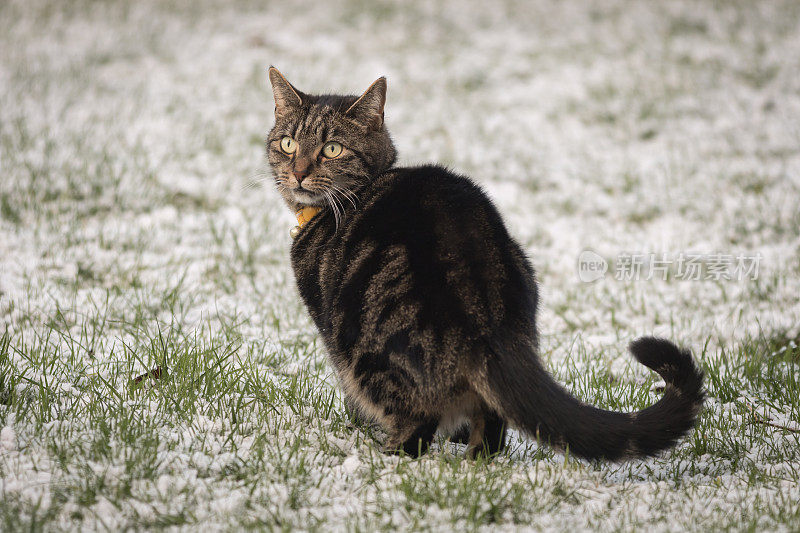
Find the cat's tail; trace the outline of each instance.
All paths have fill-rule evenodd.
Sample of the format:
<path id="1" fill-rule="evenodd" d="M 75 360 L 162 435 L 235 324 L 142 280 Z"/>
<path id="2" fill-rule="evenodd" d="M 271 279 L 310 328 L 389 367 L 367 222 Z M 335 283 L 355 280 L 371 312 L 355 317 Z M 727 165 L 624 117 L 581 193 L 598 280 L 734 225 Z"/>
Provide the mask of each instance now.
<path id="1" fill-rule="evenodd" d="M 643 337 L 631 343 L 629 349 L 638 361 L 659 374 L 666 382 L 663 396 L 657 403 L 638 412 L 626 413 L 603 410 L 581 402 L 555 381 L 532 353 L 513 353 L 509 350 L 494 350 L 494 356 L 488 360 L 484 386 L 478 388 L 485 401 L 513 425 L 559 449 L 568 449 L 569 453 L 588 459 L 620 460 L 655 455 L 660 451 L 670 447 L 693 427 L 705 397 L 702 387 L 703 374 L 695 364 L 690 351 L 680 349 L 668 340 L 651 337 Z"/>

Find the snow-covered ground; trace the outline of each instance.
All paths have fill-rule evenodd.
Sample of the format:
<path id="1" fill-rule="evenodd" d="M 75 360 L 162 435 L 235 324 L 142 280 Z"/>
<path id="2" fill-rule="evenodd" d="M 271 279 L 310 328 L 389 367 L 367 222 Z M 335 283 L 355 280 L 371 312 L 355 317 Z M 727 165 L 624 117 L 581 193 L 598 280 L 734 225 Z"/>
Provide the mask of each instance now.
<path id="1" fill-rule="evenodd" d="M 323 529 L 632 529 L 800 529 L 800 352 L 795 343 L 800 331 L 800 4 L 796 2 L 453 1 L 209 2 L 55 2 L 12 0 L 0 3 L 0 331 L 0 482 L 0 529 L 111 529 L 170 525 Z M 543 294 L 539 322 L 548 367 L 580 397 L 607 408 L 632 410 L 656 401 L 656 381 L 624 353 L 627 342 L 644 333 L 660 333 L 690 347 L 707 367 L 710 398 L 698 431 L 662 458 L 620 465 L 580 463 L 516 437 L 511 452 L 488 465 L 461 460 L 461 450 L 444 442 L 419 462 L 379 454 L 380 435 L 349 423 L 324 355 L 297 295 L 287 256 L 293 219 L 272 189 L 262 147 L 274 116 L 266 69 L 273 63 L 301 90 L 359 93 L 381 74 L 389 79 L 386 119 L 404 164 L 437 161 L 475 178 L 494 199 L 536 266 Z M 598 281 L 582 283 L 577 267 L 583 251 L 609 269 Z M 164 370 L 159 379 L 130 380 L 155 366 Z M 688 258 L 701 268 L 698 279 L 686 279 Z M 755 262 L 758 270 L 737 276 L 738 262 Z M 627 265 L 641 262 L 640 280 L 630 280 Z"/>

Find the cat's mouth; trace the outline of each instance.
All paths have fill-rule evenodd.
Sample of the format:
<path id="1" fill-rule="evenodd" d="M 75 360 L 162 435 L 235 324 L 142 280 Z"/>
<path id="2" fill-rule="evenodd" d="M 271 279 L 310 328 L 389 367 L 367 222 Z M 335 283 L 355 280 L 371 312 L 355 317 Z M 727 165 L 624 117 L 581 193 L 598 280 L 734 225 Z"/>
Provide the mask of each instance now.
<path id="1" fill-rule="evenodd" d="M 320 193 L 312 192 L 297 188 L 299 189 L 292 189 L 291 192 L 294 200 L 298 203 L 309 205 L 324 205 L 324 198 Z"/>

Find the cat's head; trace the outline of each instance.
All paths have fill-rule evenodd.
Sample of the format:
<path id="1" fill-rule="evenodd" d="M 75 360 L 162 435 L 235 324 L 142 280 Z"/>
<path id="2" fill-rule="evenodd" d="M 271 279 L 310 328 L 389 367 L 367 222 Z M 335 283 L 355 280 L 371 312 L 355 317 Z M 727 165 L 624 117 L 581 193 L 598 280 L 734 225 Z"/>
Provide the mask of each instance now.
<path id="1" fill-rule="evenodd" d="M 360 96 L 320 95 L 305 94 L 293 87 L 279 71 L 273 67 L 268 71 L 275 99 L 275 125 L 269 133 L 267 141 L 268 159 L 280 193 L 292 209 L 308 205 L 329 205 L 334 208 L 356 200 L 354 192 L 373 177 L 391 167 L 396 157 L 396 151 L 382 119 L 387 87 L 385 78 L 379 78 Z"/>

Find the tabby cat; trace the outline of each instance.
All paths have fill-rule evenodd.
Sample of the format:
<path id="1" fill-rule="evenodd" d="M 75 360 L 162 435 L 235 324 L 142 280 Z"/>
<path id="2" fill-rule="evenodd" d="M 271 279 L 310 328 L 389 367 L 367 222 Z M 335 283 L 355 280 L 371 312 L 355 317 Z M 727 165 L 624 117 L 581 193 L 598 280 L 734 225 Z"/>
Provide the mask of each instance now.
<path id="1" fill-rule="evenodd" d="M 468 423 L 468 455 L 493 455 L 504 449 L 507 424 L 557 448 L 584 458 L 614 460 L 650 456 L 669 447 L 692 428 L 703 402 L 702 377 L 690 353 L 663 339 L 648 337 L 634 341 L 629 349 L 638 361 L 659 373 L 667 383 L 662 400 L 634 414 L 607 411 L 585 404 L 571 395 L 547 373 L 537 355 L 538 341 L 535 319 L 538 301 L 534 270 L 519 244 L 510 236 L 497 209 L 477 184 L 440 166 L 394 167 L 396 152 L 383 120 L 387 81 L 380 77 L 361 96 L 309 95 L 295 89 L 275 67 L 268 72 L 275 98 L 275 123 L 267 139 L 268 158 L 279 192 L 301 222 L 293 232 L 291 259 L 299 291 L 321 335 L 348 401 L 387 430 L 386 450 L 418 456 L 426 451 L 437 429 L 451 432 Z"/>

